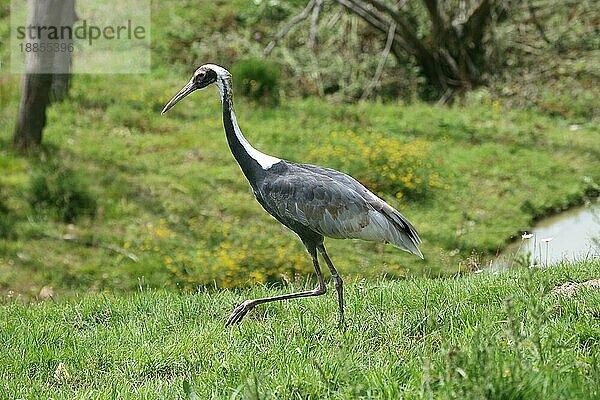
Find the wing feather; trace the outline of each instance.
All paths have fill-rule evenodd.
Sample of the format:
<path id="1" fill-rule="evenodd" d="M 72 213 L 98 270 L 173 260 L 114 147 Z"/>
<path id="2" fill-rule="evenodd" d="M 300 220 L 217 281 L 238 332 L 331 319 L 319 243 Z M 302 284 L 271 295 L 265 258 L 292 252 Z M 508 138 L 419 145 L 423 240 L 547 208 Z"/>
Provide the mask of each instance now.
<path id="1" fill-rule="evenodd" d="M 286 162 L 287 170 L 265 179 L 256 194 L 266 210 L 287 225 L 300 224 L 321 235 L 334 238 L 354 238 L 389 243 L 422 257 L 421 253 L 416 245 L 421 241 L 414 227 L 396 210 L 367 189 L 352 177 L 335 170 L 309 165 Z"/>

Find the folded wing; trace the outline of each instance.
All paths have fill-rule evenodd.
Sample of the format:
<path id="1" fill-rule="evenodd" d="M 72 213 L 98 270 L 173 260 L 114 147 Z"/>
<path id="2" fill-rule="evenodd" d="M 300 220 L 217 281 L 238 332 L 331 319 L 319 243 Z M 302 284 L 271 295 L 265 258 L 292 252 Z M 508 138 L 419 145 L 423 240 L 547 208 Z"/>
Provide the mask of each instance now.
<path id="1" fill-rule="evenodd" d="M 413 226 L 396 210 L 374 194 L 353 178 L 338 171 L 326 168 L 303 164 L 287 163 L 287 172 L 265 180 L 258 191 L 265 208 L 281 221 L 294 221 L 324 236 L 335 238 L 356 238 L 372 241 L 390 243 L 399 248 L 422 257 L 421 253 L 417 246 L 421 241 Z"/>

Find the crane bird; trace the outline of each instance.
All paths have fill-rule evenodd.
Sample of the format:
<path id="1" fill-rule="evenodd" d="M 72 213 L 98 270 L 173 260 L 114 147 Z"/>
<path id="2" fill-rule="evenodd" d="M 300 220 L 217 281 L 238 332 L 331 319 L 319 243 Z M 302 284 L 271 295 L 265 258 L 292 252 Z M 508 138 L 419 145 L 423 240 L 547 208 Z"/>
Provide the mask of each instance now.
<path id="1" fill-rule="evenodd" d="M 232 93 L 232 76 L 225 68 L 212 64 L 204 64 L 196 70 L 189 81 L 164 107 L 163 114 L 190 93 L 216 83 L 221 97 L 224 131 L 231 151 L 248 181 L 257 200 L 264 209 L 281 223 L 299 236 L 311 257 L 318 280 L 316 289 L 270 297 L 246 300 L 236 307 L 226 321 L 226 326 L 240 322 L 249 311 L 259 304 L 276 301 L 322 295 L 326 293 L 326 285 L 319 265 L 318 252 L 322 255 L 331 273 L 337 294 L 341 325 L 344 325 L 343 282 L 327 253 L 324 244 L 324 237 L 339 238 L 354 238 L 391 244 L 403 250 L 424 258 L 417 246 L 421 241 L 414 227 L 403 215 L 350 176 L 333 169 L 283 160 L 263 153 L 254 148 L 243 135 L 238 125 L 234 111 Z"/>

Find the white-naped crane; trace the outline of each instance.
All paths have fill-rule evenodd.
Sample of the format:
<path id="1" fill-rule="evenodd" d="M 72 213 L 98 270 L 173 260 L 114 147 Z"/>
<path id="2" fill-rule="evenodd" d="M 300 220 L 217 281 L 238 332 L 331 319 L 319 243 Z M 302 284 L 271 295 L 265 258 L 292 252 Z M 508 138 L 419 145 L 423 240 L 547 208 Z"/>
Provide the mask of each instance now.
<path id="1" fill-rule="evenodd" d="M 235 308 L 227 320 L 226 326 L 240 322 L 251 309 L 260 304 L 275 301 L 322 295 L 327 291 L 319 264 L 317 252 L 321 254 L 329 268 L 334 281 L 340 312 L 340 324 L 344 324 L 343 282 L 327 253 L 323 243 L 324 237 L 339 238 L 356 238 L 390 244 L 423 258 L 417 246 L 421 241 L 415 229 L 403 215 L 350 176 L 329 168 L 286 161 L 263 153 L 252 147 L 243 135 L 238 125 L 233 107 L 231 74 L 224 68 L 213 64 L 205 64 L 197 69 L 190 80 L 165 106 L 161 113 L 166 112 L 182 99 L 194 91 L 216 82 L 221 97 L 224 129 L 230 149 L 249 183 L 257 200 L 266 211 L 299 236 L 311 256 L 318 280 L 318 286 L 313 290 L 262 298 L 246 300 Z"/>

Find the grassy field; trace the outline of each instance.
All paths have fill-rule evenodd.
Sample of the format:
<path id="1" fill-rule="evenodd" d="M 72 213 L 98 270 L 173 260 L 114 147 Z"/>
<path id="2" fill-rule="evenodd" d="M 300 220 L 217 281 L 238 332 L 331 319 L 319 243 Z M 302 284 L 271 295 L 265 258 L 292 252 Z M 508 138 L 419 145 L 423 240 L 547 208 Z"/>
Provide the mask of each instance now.
<path id="1" fill-rule="evenodd" d="M 211 89 L 196 94 L 175 108 L 169 116 L 159 116 L 161 107 L 188 77 L 167 75 L 161 78 L 107 76 L 74 78 L 71 98 L 51 108 L 43 152 L 38 156 L 15 154 L 9 146 L 18 97 L 18 85 L 14 79 L 3 81 L 7 105 L 0 113 L 0 188 L 3 202 L 12 220 L 10 234 L 0 238 L 0 290 L 36 295 L 43 286 L 53 286 L 58 297 L 83 287 L 93 290 L 132 290 L 142 278 L 153 287 L 194 287 L 202 284 L 229 286 L 284 279 L 311 272 L 310 262 L 297 238 L 262 211 L 230 153 L 223 135 L 217 94 Z M 415 224 L 423 238 L 424 262 L 387 246 L 355 241 L 329 241 L 330 253 L 341 271 L 347 275 L 372 277 L 455 272 L 498 252 L 507 241 L 524 230 L 539 216 L 562 210 L 598 193 L 600 147 L 598 123 L 543 116 L 533 110 L 510 110 L 495 102 L 477 101 L 453 108 L 397 103 L 331 104 L 321 99 L 290 100 L 276 108 L 266 108 L 238 99 L 238 119 L 249 140 L 263 151 L 288 159 L 335 167 L 355 175 L 400 210 Z M 76 177 L 77 186 L 96 201 L 93 218 L 85 215 L 67 224 L 60 217 L 61 206 L 32 207 L 33 175 L 47 177 L 50 186 L 59 184 L 64 176 Z M 423 182 L 436 175 L 437 183 L 411 194 L 402 181 L 411 169 L 425 174 Z M 400 186 L 376 186 L 394 180 Z M 394 154 L 405 154 L 405 161 L 395 159 Z"/>
<path id="2" fill-rule="evenodd" d="M 70 296 L 82 289 L 128 291 L 136 288 L 140 280 L 154 288 L 194 290 L 201 285 L 228 287 L 283 280 L 292 282 L 313 270 L 299 240 L 262 211 L 227 148 L 220 120 L 220 104 L 213 88 L 193 95 L 165 116 L 159 114 L 164 104 L 183 84 L 197 64 L 209 61 L 231 65 L 236 60 L 261 53 L 262 44 L 248 39 L 261 31 L 268 38 L 281 22 L 305 5 L 303 1 L 290 1 L 274 6 L 237 0 L 233 2 L 185 2 L 173 8 L 152 2 L 152 73 L 147 75 L 74 76 L 69 99 L 51 107 L 42 150 L 39 154 L 19 154 L 9 149 L 19 100 L 19 75 L 0 75 L 0 294 L 14 292 L 35 298 L 43 287 L 52 287 L 56 297 Z M 576 32 L 585 41 L 557 59 L 550 48 L 545 56 L 566 64 L 556 71 L 588 90 L 564 92 L 551 85 L 539 87 L 557 96 L 517 103 L 480 89 L 452 107 L 402 102 L 345 104 L 338 95 L 325 98 L 283 98 L 278 107 L 268 108 L 236 96 L 238 120 L 249 140 L 260 150 L 290 160 L 330 166 L 352 174 L 400 210 L 415 224 L 423 238 L 424 262 L 387 246 L 355 241 L 328 241 L 330 252 L 342 274 L 355 277 L 402 277 L 413 274 L 439 275 L 479 267 L 542 216 L 559 211 L 598 196 L 600 189 L 600 129 L 594 108 L 593 61 L 584 30 Z M 9 1 L 0 0 L 0 35 L 8 35 Z M 304 80 L 286 69 L 286 90 Z M 1 42 L 0 57 L 8 61 L 8 48 Z M 583 62 L 576 68 L 569 64 L 570 57 Z"/>
<path id="3" fill-rule="evenodd" d="M 230 153 L 222 129 L 220 103 L 214 88 L 195 93 L 163 117 L 159 112 L 199 63 L 216 62 L 231 67 L 235 61 L 263 52 L 264 42 L 288 18 L 304 6 L 305 1 L 267 2 L 197 0 L 168 7 L 152 2 L 152 73 L 145 75 L 74 76 L 69 98 L 50 107 L 42 149 L 29 153 L 14 152 L 11 145 L 20 93 L 20 76 L 0 73 L 0 399 L 217 398 L 352 399 L 356 398 L 475 399 L 588 399 L 600 397 L 600 291 L 585 288 L 570 297 L 552 294 L 555 285 L 600 277 L 599 259 L 545 269 L 516 268 L 505 273 L 475 272 L 538 219 L 600 196 L 600 150 L 596 79 L 598 75 L 591 14 L 582 21 L 562 22 L 563 9 L 593 10 L 591 1 L 577 7 L 550 0 L 559 21 L 548 27 L 548 36 L 572 50 L 541 46 L 534 66 L 522 65 L 506 80 L 473 92 L 449 107 L 404 101 L 346 103 L 345 91 L 323 98 L 303 98 L 315 84 L 300 73 L 313 66 L 285 57 L 285 94 L 277 107 L 267 107 L 236 96 L 237 119 L 250 142 L 262 151 L 289 160 L 329 166 L 350 173 L 406 215 L 422 235 L 424 261 L 388 246 L 358 241 L 327 240 L 328 251 L 347 284 L 347 332 L 337 329 L 337 303 L 331 290 L 325 297 L 267 305 L 251 312 L 241 325 L 226 330 L 223 323 L 234 306 L 246 298 L 280 294 L 313 286 L 311 261 L 297 238 L 262 210 Z M 9 0 L 0 0 L 0 38 L 8 37 Z M 372 78 L 368 68 L 347 89 L 351 91 Z M 0 60 L 8 60 L 6 43 L 0 40 Z M 345 54 L 326 49 L 346 67 Z M 323 53 L 323 68 L 337 69 Z M 506 44 L 529 40 L 506 35 Z M 408 90 L 416 81 L 398 84 Z"/>
<path id="4" fill-rule="evenodd" d="M 91 293 L 67 302 L 48 300 L 24 305 L 18 298 L 3 301 L 0 311 L 0 398 L 98 399 L 102 398 L 141 399 L 270 399 L 353 399 L 357 398 L 472 399 L 591 399 L 600 397 L 600 290 L 582 289 L 569 296 L 552 294 L 552 288 L 569 281 L 580 282 L 600 276 L 599 260 L 541 270 L 519 269 L 496 275 L 487 272 L 435 279 L 419 277 L 393 282 L 386 280 L 357 281 L 347 286 L 347 332 L 337 329 L 337 306 L 333 289 L 323 297 L 273 304 L 255 309 L 239 326 L 226 329 L 223 322 L 235 304 L 248 297 L 271 295 L 299 289 L 298 285 L 273 288 L 257 287 L 240 291 L 202 291 L 192 294 L 181 294 L 144 288 L 124 296 Z"/>

